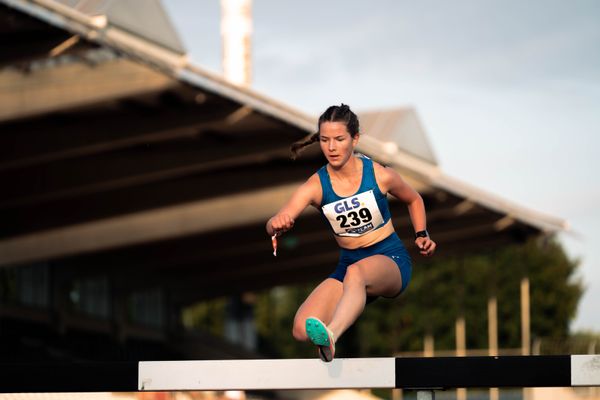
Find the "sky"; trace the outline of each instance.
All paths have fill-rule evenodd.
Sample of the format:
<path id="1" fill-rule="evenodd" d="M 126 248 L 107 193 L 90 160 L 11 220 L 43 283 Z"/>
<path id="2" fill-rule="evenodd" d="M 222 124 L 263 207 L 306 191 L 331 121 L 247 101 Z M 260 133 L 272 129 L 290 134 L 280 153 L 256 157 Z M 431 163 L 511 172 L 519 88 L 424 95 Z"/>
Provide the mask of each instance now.
<path id="1" fill-rule="evenodd" d="M 317 117 L 329 105 L 344 102 L 359 111 L 396 107 L 413 107 L 417 112 L 441 167 L 445 173 L 526 207 L 568 220 L 571 230 L 559 236 L 571 258 L 581 260 L 576 279 L 582 279 L 586 290 L 571 330 L 600 330 L 600 181 L 594 160 L 600 156 L 600 2 L 595 0 L 529 0 L 386 1 L 316 0 L 293 1 L 277 0 L 253 0 L 253 70 L 252 89 Z M 194 64 L 217 73 L 221 72 L 220 1 L 162 0 L 164 5 Z"/>

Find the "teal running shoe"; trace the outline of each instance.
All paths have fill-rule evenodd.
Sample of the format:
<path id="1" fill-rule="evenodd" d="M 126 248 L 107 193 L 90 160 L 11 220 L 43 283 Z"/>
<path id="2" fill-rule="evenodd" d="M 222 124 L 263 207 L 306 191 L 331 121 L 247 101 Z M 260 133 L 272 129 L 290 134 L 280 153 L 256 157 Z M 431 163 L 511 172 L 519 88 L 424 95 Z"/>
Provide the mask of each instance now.
<path id="1" fill-rule="evenodd" d="M 324 323 L 317 318 L 313 317 L 309 317 L 306 321 L 305 326 L 307 335 L 311 342 L 317 346 L 319 358 L 325 362 L 330 362 L 333 360 L 335 353 L 335 341 L 332 332 L 328 329 Z"/>

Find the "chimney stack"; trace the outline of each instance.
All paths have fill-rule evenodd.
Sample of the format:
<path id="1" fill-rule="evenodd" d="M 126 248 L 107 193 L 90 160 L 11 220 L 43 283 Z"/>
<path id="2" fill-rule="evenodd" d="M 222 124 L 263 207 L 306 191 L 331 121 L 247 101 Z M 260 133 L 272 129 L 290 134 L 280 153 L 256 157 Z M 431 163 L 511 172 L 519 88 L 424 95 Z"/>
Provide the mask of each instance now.
<path id="1" fill-rule="evenodd" d="M 225 79 L 234 84 L 245 87 L 249 87 L 251 82 L 251 55 L 252 11 L 252 0 L 221 0 L 221 11 L 222 15 L 221 26 L 223 61 L 223 71 Z"/>

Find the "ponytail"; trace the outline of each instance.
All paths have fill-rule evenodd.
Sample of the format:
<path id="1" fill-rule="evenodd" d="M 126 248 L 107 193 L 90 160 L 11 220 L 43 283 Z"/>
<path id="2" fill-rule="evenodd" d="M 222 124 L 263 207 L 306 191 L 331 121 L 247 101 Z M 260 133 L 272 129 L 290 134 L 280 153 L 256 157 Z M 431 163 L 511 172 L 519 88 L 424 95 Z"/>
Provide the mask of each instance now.
<path id="1" fill-rule="evenodd" d="M 303 149 L 307 146 L 311 145 L 319 140 L 319 132 L 318 132 L 311 134 L 309 137 L 293 143 L 290 148 L 292 154 L 291 157 L 292 160 L 295 160 Z"/>

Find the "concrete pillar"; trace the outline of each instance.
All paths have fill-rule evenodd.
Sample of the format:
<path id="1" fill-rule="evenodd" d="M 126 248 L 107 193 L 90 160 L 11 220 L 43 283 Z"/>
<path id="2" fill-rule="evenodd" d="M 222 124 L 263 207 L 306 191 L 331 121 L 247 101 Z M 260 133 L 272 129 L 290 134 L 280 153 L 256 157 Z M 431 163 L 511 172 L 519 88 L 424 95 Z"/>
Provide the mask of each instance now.
<path id="1" fill-rule="evenodd" d="M 521 308 L 521 326 L 522 348 L 522 355 L 531 355 L 530 314 L 530 292 L 529 277 L 526 276 L 522 278 L 520 286 Z M 528 388 L 523 388 L 523 400 L 529 400 L 532 398 L 532 391 Z"/>
<path id="2" fill-rule="evenodd" d="M 225 79 L 234 84 L 246 87 L 250 86 L 251 78 L 251 45 L 252 23 L 252 0 L 221 0 L 221 8 L 222 14 L 221 27 L 223 59 L 223 70 Z"/>
<path id="3" fill-rule="evenodd" d="M 432 334 L 429 333 L 425 335 L 424 340 L 424 357 L 433 357 L 434 355 L 434 338 Z"/>
<path id="4" fill-rule="evenodd" d="M 488 347 L 490 356 L 498 356 L 498 333 L 497 310 L 497 297 L 494 295 L 489 297 L 488 302 Z M 499 400 L 499 392 L 498 388 L 490 388 L 489 392 L 490 400 Z"/>
<path id="5" fill-rule="evenodd" d="M 401 389 L 392 389 L 392 400 L 403 400 L 403 390 Z"/>
<path id="6" fill-rule="evenodd" d="M 522 348 L 522 355 L 530 355 L 531 353 L 530 342 L 531 344 L 530 333 L 530 292 L 529 277 L 523 277 L 521 281 L 520 289 L 521 295 L 521 326 Z"/>
<path id="7" fill-rule="evenodd" d="M 466 327 L 464 314 L 460 314 L 456 321 L 455 325 L 456 339 L 456 356 L 461 357 L 466 356 Z M 456 392 L 457 396 L 457 400 L 466 400 L 467 396 L 467 392 L 465 388 L 459 388 Z"/>

